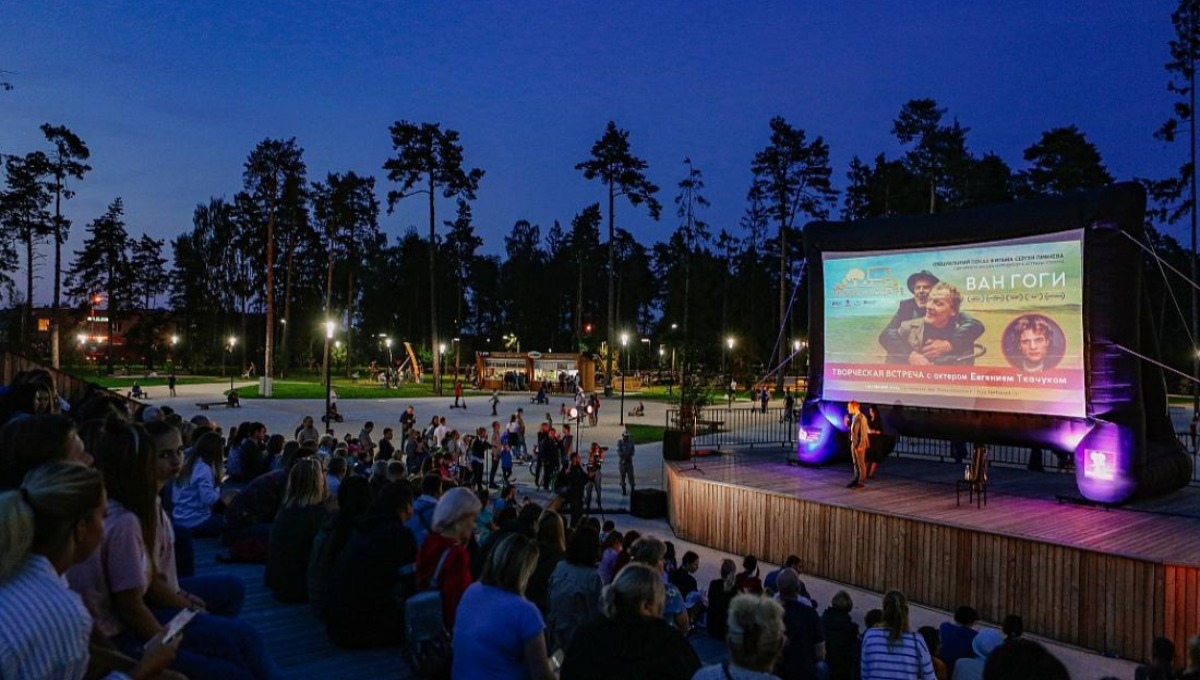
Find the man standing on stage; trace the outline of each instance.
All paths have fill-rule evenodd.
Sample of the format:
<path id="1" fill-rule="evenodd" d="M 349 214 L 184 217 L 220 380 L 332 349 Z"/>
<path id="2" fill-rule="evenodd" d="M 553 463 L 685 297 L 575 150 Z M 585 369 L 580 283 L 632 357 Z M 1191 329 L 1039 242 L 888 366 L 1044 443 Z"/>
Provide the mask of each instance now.
<path id="1" fill-rule="evenodd" d="M 866 470 L 866 454 L 869 444 L 869 425 L 866 418 L 860 411 L 860 404 L 856 401 L 850 401 L 847 405 L 848 413 L 851 419 L 850 426 L 850 444 L 855 476 L 852 482 L 846 488 L 865 488 Z"/>

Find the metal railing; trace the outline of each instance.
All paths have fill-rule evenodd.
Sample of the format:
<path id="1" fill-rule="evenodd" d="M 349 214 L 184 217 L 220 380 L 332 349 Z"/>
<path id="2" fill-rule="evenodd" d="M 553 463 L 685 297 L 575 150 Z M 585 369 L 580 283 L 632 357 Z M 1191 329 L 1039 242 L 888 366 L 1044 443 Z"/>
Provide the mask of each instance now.
<path id="1" fill-rule="evenodd" d="M 783 408 L 756 409 L 741 407 L 732 408 L 716 406 L 709 406 L 693 411 L 694 417 L 680 421 L 680 409 L 668 409 L 666 416 L 666 428 L 693 432 L 691 448 L 717 448 L 739 446 L 785 445 L 794 443 L 796 439 L 796 422 L 788 417 Z"/>

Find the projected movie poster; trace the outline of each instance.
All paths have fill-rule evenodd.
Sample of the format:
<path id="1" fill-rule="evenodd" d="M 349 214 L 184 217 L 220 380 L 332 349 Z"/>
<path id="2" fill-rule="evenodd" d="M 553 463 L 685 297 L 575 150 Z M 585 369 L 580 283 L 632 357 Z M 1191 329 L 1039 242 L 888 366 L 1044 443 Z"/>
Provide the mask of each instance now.
<path id="1" fill-rule="evenodd" d="M 1032 413 L 1076 417 L 1085 416 L 1082 304 L 1082 229 L 1028 238 L 937 249 L 823 254 L 825 277 L 824 397 L 833 400 L 851 400 L 942 408 Z"/>

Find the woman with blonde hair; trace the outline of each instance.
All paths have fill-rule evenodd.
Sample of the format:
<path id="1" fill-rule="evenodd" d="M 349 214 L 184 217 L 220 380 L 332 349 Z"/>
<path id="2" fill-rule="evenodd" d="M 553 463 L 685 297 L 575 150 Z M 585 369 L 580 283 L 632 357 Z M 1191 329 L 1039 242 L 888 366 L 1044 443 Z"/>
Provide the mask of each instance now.
<path id="1" fill-rule="evenodd" d="M 296 462 L 290 471 L 281 506 L 270 531 L 267 560 L 264 582 L 273 592 L 277 600 L 284 602 L 308 602 L 307 571 L 313 543 L 320 528 L 328 517 L 326 476 L 318 459 L 306 458 Z"/>
<path id="2" fill-rule="evenodd" d="M 62 575 L 72 566 L 89 558 L 102 543 L 107 502 L 101 473 L 75 463 L 55 462 L 30 471 L 19 488 L 0 495 L 0 605 L 0 678 L 84 678 L 89 662 L 89 640 L 94 621 L 78 595 L 65 587 Z M 164 644 L 161 632 L 144 645 L 141 662 L 127 672 L 133 678 L 147 678 L 166 668 L 174 658 L 181 639 Z"/>
<path id="3" fill-rule="evenodd" d="M 442 596 L 444 622 L 447 630 L 454 630 L 456 611 L 465 591 L 472 582 L 468 544 L 471 540 L 481 505 L 477 497 L 470 489 L 459 487 L 450 490 L 441 496 L 433 512 L 431 530 L 421 545 L 415 568 L 418 588 L 427 588 L 432 584 L 435 571 L 437 575 L 437 586 Z"/>
<path id="4" fill-rule="evenodd" d="M 909 619 L 909 604 L 905 595 L 899 590 L 891 590 L 885 594 L 883 601 L 883 617 L 880 626 L 866 630 L 862 641 L 861 658 L 861 680 L 891 680 L 898 678 L 925 680 L 936 680 L 931 654 L 922 636 L 910 630 Z"/>
<path id="5" fill-rule="evenodd" d="M 699 657 L 682 633 L 663 620 L 665 589 L 661 574 L 655 568 L 635 562 L 622 569 L 611 583 L 603 588 L 601 598 L 602 618 L 580 627 L 567 648 L 561 674 L 562 680 L 599 680 L 609 678 L 646 678 L 656 680 L 686 680 L 693 677 L 700 668 Z"/>
<path id="6" fill-rule="evenodd" d="M 537 564 L 539 547 L 532 540 L 518 534 L 510 534 L 502 539 L 488 556 L 479 581 L 470 585 L 462 596 L 459 608 L 465 613 L 458 621 L 454 636 L 452 674 L 455 679 L 519 677 L 541 680 L 552 680 L 555 676 L 547 652 L 543 619 L 537 607 L 523 596 L 527 583 Z"/>

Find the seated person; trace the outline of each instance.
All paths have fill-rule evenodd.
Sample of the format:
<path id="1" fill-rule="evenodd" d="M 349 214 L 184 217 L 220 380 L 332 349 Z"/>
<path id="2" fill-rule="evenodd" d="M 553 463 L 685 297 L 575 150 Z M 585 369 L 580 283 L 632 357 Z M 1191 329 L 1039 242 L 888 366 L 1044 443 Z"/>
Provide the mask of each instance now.
<path id="1" fill-rule="evenodd" d="M 147 395 L 136 381 L 132 386 L 130 392 L 130 396 L 134 398 L 142 398 Z"/>
<path id="2" fill-rule="evenodd" d="M 416 535 L 406 525 L 413 512 L 412 488 L 405 480 L 385 484 L 381 489 L 368 515 L 358 522 L 337 558 L 329 576 L 326 603 L 326 629 L 331 641 L 342 647 L 359 649 L 396 645 L 404 641 L 404 617 L 399 597 L 414 591 L 414 567 L 417 555 Z"/>
<path id="3" fill-rule="evenodd" d="M 272 590 L 276 599 L 282 602 L 308 602 L 307 580 L 308 564 L 316 534 L 329 515 L 326 503 L 328 496 L 326 477 L 318 460 L 311 458 L 299 462 L 291 469 L 280 509 L 270 530 L 264 583 Z"/>
<path id="4" fill-rule="evenodd" d="M 236 388 L 228 393 L 227 402 L 229 406 L 234 407 L 240 407 L 240 398 Z"/>
<path id="5" fill-rule="evenodd" d="M 545 386 L 540 387 L 535 397 L 535 404 L 548 404 L 549 400 L 546 393 Z"/>
<path id="6" fill-rule="evenodd" d="M 629 411 L 628 415 L 638 417 L 644 416 L 645 414 L 644 403 L 639 402 L 633 410 Z"/>

